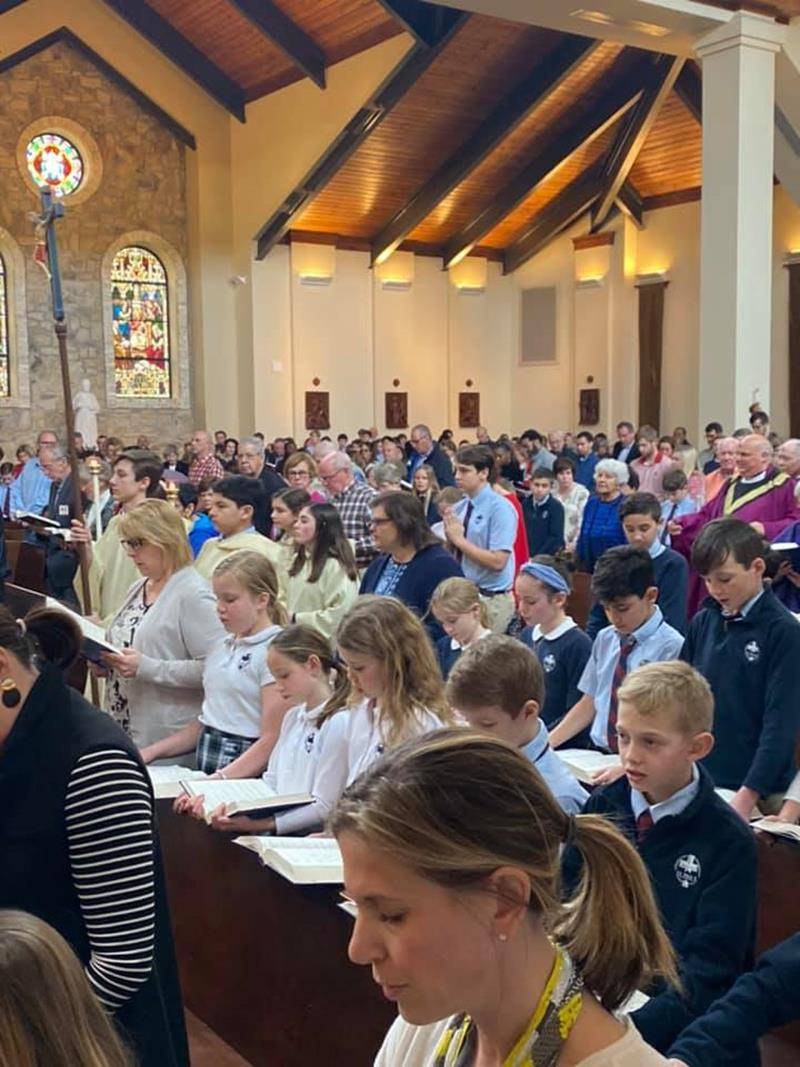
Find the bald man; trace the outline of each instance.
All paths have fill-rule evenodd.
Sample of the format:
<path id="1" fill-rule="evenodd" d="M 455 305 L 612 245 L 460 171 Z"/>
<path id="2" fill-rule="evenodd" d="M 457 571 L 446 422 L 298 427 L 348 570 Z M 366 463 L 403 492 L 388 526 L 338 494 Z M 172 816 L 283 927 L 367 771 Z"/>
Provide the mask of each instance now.
<path id="1" fill-rule="evenodd" d="M 767 540 L 772 540 L 789 524 L 800 520 L 800 508 L 795 497 L 796 480 L 772 464 L 772 447 L 766 438 L 757 433 L 737 439 L 735 460 L 736 474 L 726 479 L 715 497 L 707 502 L 701 511 L 671 523 L 669 528 L 673 547 L 691 561 L 691 548 L 701 529 L 713 519 L 731 516 L 748 523 Z M 690 575 L 689 602 L 689 617 L 696 613 L 704 594 L 704 586 L 698 575 L 693 571 Z"/>
<path id="2" fill-rule="evenodd" d="M 214 442 L 210 433 L 205 430 L 195 430 L 192 437 L 190 446 L 193 458 L 189 468 L 188 479 L 196 489 L 202 480 L 209 477 L 218 479 L 223 477 L 225 471 L 214 453 Z"/>

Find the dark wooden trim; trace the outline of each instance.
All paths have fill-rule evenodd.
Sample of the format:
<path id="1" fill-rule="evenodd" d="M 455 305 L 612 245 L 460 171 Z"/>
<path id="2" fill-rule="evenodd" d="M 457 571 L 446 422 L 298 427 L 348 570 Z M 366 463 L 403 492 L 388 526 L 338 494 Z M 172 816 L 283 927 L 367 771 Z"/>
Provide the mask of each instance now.
<path id="1" fill-rule="evenodd" d="M 340 250 L 369 252 L 371 246 L 368 238 L 328 233 L 291 229 L 276 243 L 283 244 L 302 243 L 333 246 Z M 408 240 L 401 243 L 398 250 L 434 258 L 442 258 L 442 250 L 440 246 L 425 242 Z M 501 263 L 503 259 L 503 249 L 477 245 L 471 251 L 469 255 Z"/>
<path id="2" fill-rule="evenodd" d="M 342 129 L 311 169 L 255 235 L 257 246 L 256 259 L 263 259 L 269 251 L 291 227 L 292 220 L 302 208 L 307 207 L 366 139 L 372 130 L 376 128 L 428 68 L 470 16 L 462 12 L 435 47 L 429 48 L 416 44 L 404 56 L 371 97 Z"/>
<path id="3" fill-rule="evenodd" d="M 457 186 L 544 100 L 564 82 L 571 72 L 599 46 L 599 42 L 580 37 L 568 37 L 519 85 L 515 86 L 481 124 L 465 144 L 461 145 L 411 197 L 372 240 L 372 264 L 383 261 L 435 208 Z"/>
<path id="4" fill-rule="evenodd" d="M 638 326 L 639 346 L 639 390 L 638 425 L 660 426 L 663 346 L 663 328 L 665 292 L 669 282 L 663 281 L 637 287 L 639 292 Z"/>
<path id="5" fill-rule="evenodd" d="M 435 47 L 442 35 L 447 33 L 458 16 L 457 12 L 449 8 L 419 0 L 377 0 L 380 4 L 420 44 L 427 47 Z"/>
<path id="6" fill-rule="evenodd" d="M 790 435 L 794 438 L 800 437 L 800 262 L 787 264 L 789 283 L 788 317 L 789 321 L 789 401 Z"/>
<path id="7" fill-rule="evenodd" d="M 307 33 L 303 30 L 271 0 L 228 0 L 249 20 L 302 71 L 321 89 L 325 89 L 325 57 L 322 51 Z"/>
<path id="8" fill-rule="evenodd" d="M 531 160 L 512 180 L 499 190 L 491 202 L 447 242 L 444 251 L 444 263 L 447 268 L 458 260 L 475 244 L 479 242 L 521 203 L 543 181 L 574 152 L 595 139 L 611 127 L 635 104 L 641 93 L 640 84 L 646 68 L 644 63 L 634 71 L 620 79 L 603 94 L 589 113 L 548 143 L 539 146 Z"/>
<path id="9" fill-rule="evenodd" d="M 600 192 L 601 171 L 600 167 L 593 167 L 581 175 L 569 185 L 541 212 L 535 216 L 529 228 L 504 250 L 503 273 L 507 274 L 513 272 L 538 253 L 554 238 L 590 209 Z"/>
<path id="10" fill-rule="evenodd" d="M 630 218 L 639 229 L 644 227 L 644 203 L 640 195 L 628 178 L 623 184 L 615 200 L 615 207 Z"/>
<path id="11" fill-rule="evenodd" d="M 686 62 L 675 83 L 675 91 L 679 97 L 698 123 L 702 123 L 702 81 L 697 67 L 692 62 Z"/>
<path id="12" fill-rule="evenodd" d="M 194 45 L 143 0 L 103 0 L 106 4 L 213 98 L 241 122 L 245 123 L 245 95 L 240 86 L 212 62 Z"/>
<path id="13" fill-rule="evenodd" d="M 0 0 L 0 15 L 1 15 L 21 5 L 26 0 Z"/>
<path id="14" fill-rule="evenodd" d="M 576 252 L 596 247 L 607 246 L 613 246 L 615 239 L 615 232 L 611 232 L 583 235 L 572 239 L 573 247 Z"/>
<path id="15" fill-rule="evenodd" d="M 643 198 L 643 207 L 645 212 L 658 209 L 680 205 L 701 200 L 702 196 L 702 187 L 692 187 L 684 189 Z"/>
<path id="16" fill-rule="evenodd" d="M 603 187 L 592 217 L 593 229 L 599 229 L 605 223 L 621 189 L 632 169 L 648 135 L 685 62 L 685 58 L 660 55 L 654 61 L 643 88 L 642 95 L 627 117 L 608 155 L 603 172 Z"/>
<path id="17" fill-rule="evenodd" d="M 0 74 L 9 70 L 58 43 L 66 43 L 90 60 L 108 79 L 129 96 L 146 112 L 155 118 L 173 133 L 175 137 L 191 149 L 196 149 L 196 141 L 194 135 L 173 118 L 101 56 L 88 46 L 68 28 L 62 27 L 42 37 L 0 61 Z"/>

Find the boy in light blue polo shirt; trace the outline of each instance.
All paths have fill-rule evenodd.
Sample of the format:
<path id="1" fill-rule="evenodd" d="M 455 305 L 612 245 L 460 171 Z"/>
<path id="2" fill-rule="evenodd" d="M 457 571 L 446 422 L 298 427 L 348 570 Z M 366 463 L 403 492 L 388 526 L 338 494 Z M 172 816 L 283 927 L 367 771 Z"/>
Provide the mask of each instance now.
<path id="1" fill-rule="evenodd" d="M 456 457 L 456 483 L 468 495 L 444 514 L 444 534 L 462 568 L 463 574 L 476 585 L 487 608 L 490 629 L 495 633 L 503 633 L 514 612 L 512 589 L 514 576 L 514 545 L 517 533 L 517 514 L 512 504 L 492 488 L 495 478 L 495 458 L 491 449 L 480 444 L 460 448 Z"/>
<path id="2" fill-rule="evenodd" d="M 535 653 L 516 639 L 500 635 L 491 635 L 465 649 L 451 670 L 446 691 L 448 703 L 476 729 L 494 734 L 520 750 L 537 770 L 564 811 L 569 814 L 580 812 L 589 795 L 565 764 L 552 749 L 547 728 L 538 716 L 545 697 L 545 675 Z"/>
<path id="3" fill-rule="evenodd" d="M 555 748 L 563 745 L 591 723 L 591 742 L 599 749 L 608 752 L 618 752 L 616 730 L 617 708 L 617 692 L 629 671 L 648 663 L 678 659 L 683 643 L 683 636 L 667 623 L 656 603 L 658 594 L 652 559 L 647 551 L 628 545 L 610 548 L 600 557 L 592 577 L 592 594 L 602 605 L 611 625 L 599 632 L 578 687 L 583 695 L 552 733 L 551 742 Z"/>

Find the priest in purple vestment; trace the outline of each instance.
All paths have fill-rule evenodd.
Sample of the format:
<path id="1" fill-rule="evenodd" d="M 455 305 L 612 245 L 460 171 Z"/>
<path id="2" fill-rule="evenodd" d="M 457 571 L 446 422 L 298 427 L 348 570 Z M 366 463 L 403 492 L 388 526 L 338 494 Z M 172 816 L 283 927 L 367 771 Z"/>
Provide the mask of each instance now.
<path id="1" fill-rule="evenodd" d="M 698 512 L 669 524 L 673 548 L 691 561 L 692 546 L 701 529 L 711 520 L 725 516 L 731 516 L 748 523 L 768 541 L 773 540 L 789 524 L 800 520 L 800 507 L 795 498 L 795 480 L 772 465 L 772 447 L 764 437 L 755 434 L 739 439 L 736 457 L 737 475 L 727 480 L 717 495 Z M 705 595 L 704 583 L 697 573 L 691 570 L 688 597 L 688 614 L 690 618 L 695 614 Z"/>

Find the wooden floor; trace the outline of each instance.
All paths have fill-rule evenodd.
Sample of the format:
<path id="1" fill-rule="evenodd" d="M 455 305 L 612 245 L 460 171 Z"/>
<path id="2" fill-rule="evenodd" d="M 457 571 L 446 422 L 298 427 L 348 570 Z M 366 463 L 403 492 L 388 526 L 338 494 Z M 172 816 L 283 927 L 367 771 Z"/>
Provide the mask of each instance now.
<path id="1" fill-rule="evenodd" d="M 198 1018 L 187 1010 L 186 1019 L 192 1067 L 250 1067 L 249 1063 L 239 1055 Z"/>

